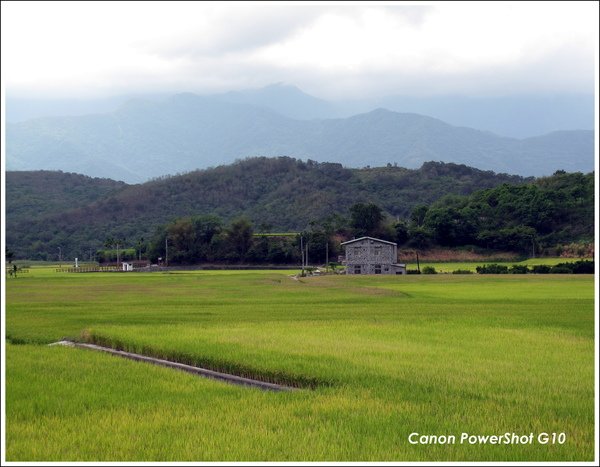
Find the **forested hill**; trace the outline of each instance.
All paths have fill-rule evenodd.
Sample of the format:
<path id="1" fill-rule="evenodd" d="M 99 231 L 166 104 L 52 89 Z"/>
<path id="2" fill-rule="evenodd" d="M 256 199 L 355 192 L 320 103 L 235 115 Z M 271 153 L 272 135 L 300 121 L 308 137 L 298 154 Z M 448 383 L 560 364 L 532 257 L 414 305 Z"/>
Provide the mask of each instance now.
<path id="1" fill-rule="evenodd" d="M 441 246 L 475 245 L 489 249 L 528 252 L 574 242 L 594 243 L 594 174 L 568 173 L 558 171 L 553 176 L 537 179 L 532 183 L 517 186 L 504 184 L 491 189 L 477 191 L 468 196 L 447 196 L 429 206 L 417 208 L 418 216 L 411 215 L 413 235 L 417 231 L 428 241 Z"/>
<path id="2" fill-rule="evenodd" d="M 19 257 L 37 258 L 54 257 L 60 245 L 65 256 L 73 257 L 101 246 L 107 237 L 126 238 L 132 245 L 141 237 L 148 238 L 158 226 L 178 217 L 191 215 L 214 214 L 226 221 L 242 216 L 249 218 L 255 225 L 278 231 L 305 229 L 311 221 L 319 221 L 334 215 L 346 215 L 350 207 L 357 202 L 372 202 L 378 204 L 392 217 L 406 218 L 417 204 L 429 204 L 447 194 L 467 194 L 480 189 L 493 187 L 503 183 L 518 184 L 531 180 L 521 177 L 478 170 L 463 165 L 429 162 L 414 170 L 394 166 L 360 169 L 349 169 L 335 163 L 305 162 L 287 157 L 271 158 L 251 158 L 230 165 L 159 179 L 139 185 L 122 186 L 117 184 L 103 196 L 88 204 L 84 195 L 84 201 L 70 199 L 73 209 L 64 210 L 65 192 L 44 189 L 45 184 L 67 187 L 74 174 L 55 173 L 55 178 L 46 178 L 47 172 L 33 172 L 26 176 L 16 173 L 7 172 L 7 246 Z M 46 212 L 33 212 L 22 204 L 30 202 L 32 192 L 43 193 L 47 193 Z M 95 187 L 97 179 L 80 178 Z"/>
<path id="3" fill-rule="evenodd" d="M 125 183 L 105 178 L 94 178 L 78 174 L 55 171 L 7 171 L 6 176 L 6 217 L 12 221 L 18 222 L 19 220 L 34 219 L 64 212 L 79 207 L 83 207 L 129 186 Z"/>

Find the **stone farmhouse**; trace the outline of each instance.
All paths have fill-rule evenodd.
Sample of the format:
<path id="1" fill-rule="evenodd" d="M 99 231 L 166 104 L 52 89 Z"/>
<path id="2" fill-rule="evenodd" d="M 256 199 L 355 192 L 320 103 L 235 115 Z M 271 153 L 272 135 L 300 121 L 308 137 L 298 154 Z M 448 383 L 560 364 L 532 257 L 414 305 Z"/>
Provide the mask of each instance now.
<path id="1" fill-rule="evenodd" d="M 345 256 L 346 274 L 406 274 L 406 265 L 397 263 L 397 247 L 396 243 L 370 237 L 360 237 L 340 244 L 345 247 Z"/>

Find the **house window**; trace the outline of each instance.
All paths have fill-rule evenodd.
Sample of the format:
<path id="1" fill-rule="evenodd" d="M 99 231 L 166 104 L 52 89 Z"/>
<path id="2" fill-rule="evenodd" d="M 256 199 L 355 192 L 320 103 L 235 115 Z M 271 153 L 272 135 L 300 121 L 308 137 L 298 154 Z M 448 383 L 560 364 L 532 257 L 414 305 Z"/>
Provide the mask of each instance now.
<path id="1" fill-rule="evenodd" d="M 361 265 L 355 265 L 354 268 L 354 274 L 361 274 Z"/>
<path id="2" fill-rule="evenodd" d="M 379 265 L 376 264 L 374 268 L 375 275 L 376 274 L 381 274 L 381 267 L 380 263 Z"/>
<path id="3" fill-rule="evenodd" d="M 381 246 L 376 246 L 374 250 L 374 256 L 379 257 L 381 256 Z"/>
<path id="4" fill-rule="evenodd" d="M 389 267 L 388 266 L 384 266 L 384 271 L 389 271 Z"/>

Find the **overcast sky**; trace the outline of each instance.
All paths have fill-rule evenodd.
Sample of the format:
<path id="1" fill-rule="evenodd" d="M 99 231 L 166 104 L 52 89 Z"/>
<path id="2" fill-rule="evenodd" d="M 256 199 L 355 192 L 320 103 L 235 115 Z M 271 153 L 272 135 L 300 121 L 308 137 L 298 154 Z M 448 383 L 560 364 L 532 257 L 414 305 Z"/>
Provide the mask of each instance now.
<path id="1" fill-rule="evenodd" d="M 532 93 L 594 92 L 594 59 L 597 54 L 598 26 L 598 2 L 435 3 L 337 4 L 272 3 L 148 2 L 2 2 L 2 81 L 8 95 L 23 97 L 91 97 L 143 92 L 209 92 L 260 87 L 277 82 L 291 83 L 314 95 L 329 99 L 400 94 L 422 95 L 453 94 L 492 96 Z"/>

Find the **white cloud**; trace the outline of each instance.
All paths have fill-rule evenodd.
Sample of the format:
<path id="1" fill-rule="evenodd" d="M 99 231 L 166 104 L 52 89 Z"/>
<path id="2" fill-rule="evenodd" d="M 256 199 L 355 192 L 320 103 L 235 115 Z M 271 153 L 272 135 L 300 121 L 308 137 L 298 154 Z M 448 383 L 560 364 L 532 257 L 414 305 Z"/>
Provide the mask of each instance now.
<path id="1" fill-rule="evenodd" d="M 339 97 L 396 92 L 504 94 L 540 90 L 547 92 L 591 91 L 598 33 L 598 6 L 597 2 L 499 3 L 482 2 L 384 5 L 302 4 L 175 2 L 3 2 L 2 7 L 2 61 L 3 83 L 12 94 L 65 96 L 69 95 L 110 94 L 137 91 L 207 91 L 265 85 L 277 81 L 292 83 L 324 97 Z"/>

